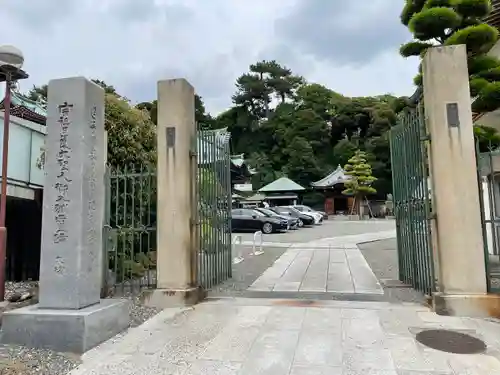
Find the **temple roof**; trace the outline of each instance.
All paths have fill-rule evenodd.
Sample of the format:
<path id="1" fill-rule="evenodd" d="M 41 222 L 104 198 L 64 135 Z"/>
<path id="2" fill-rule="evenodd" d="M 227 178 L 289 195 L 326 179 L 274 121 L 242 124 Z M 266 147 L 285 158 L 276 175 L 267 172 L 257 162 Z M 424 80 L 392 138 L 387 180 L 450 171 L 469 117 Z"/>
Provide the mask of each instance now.
<path id="1" fill-rule="evenodd" d="M 486 17 L 485 17 L 484 21 L 491 26 L 498 28 L 500 27 L 500 0 L 491 0 L 492 10 L 490 14 Z"/>
<path id="2" fill-rule="evenodd" d="M 257 174 L 256 170 L 252 168 L 247 164 L 243 154 L 239 154 L 230 156 L 232 166 L 242 169 L 246 170 L 241 173 L 243 174 L 248 174 L 244 172 L 246 172 L 250 175 Z"/>
<path id="3" fill-rule="evenodd" d="M 282 177 L 278 179 L 267 185 L 266 185 L 258 190 L 260 192 L 278 192 L 282 191 L 285 192 L 300 191 L 305 190 L 305 188 L 286 177 Z"/>
<path id="4" fill-rule="evenodd" d="M 42 102 L 35 101 L 28 98 L 15 91 L 11 91 L 11 115 L 26 119 L 33 122 L 37 123 L 41 125 L 46 125 L 47 112 Z M 0 103 L 0 108 L 4 110 L 4 98 Z"/>
<path id="5" fill-rule="evenodd" d="M 327 176 L 320 180 L 312 183 L 310 184 L 314 187 L 330 187 L 335 186 L 335 185 L 344 183 L 350 179 L 351 178 L 347 175 L 346 175 L 344 170 L 339 164 L 338 167 L 332 172 Z"/>
<path id="6" fill-rule="evenodd" d="M 13 91 L 12 90 L 11 97 L 11 101 L 13 105 L 19 105 L 25 107 L 30 110 L 36 113 L 45 117 L 47 117 L 47 112 L 42 102 L 31 100 L 17 92 Z"/>
<path id="7" fill-rule="evenodd" d="M 233 164 L 234 165 L 238 167 L 242 167 L 245 162 L 244 158 L 244 154 L 240 154 L 236 155 L 231 155 L 231 161 Z"/>

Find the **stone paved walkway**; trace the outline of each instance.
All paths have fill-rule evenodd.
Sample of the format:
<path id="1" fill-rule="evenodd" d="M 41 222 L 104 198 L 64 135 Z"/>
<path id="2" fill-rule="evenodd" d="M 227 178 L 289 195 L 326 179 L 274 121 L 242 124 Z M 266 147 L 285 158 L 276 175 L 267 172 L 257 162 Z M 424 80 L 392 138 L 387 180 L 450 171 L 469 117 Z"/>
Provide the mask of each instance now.
<path id="1" fill-rule="evenodd" d="M 424 307 L 412 304 L 392 304 L 385 302 L 306 301 L 266 299 L 221 299 L 205 302 L 190 309 L 167 309 L 143 325 L 86 353 L 81 366 L 73 371 L 71 375 L 253 375 L 261 374 L 278 375 L 500 375 L 499 351 L 500 347 L 500 325 L 486 320 L 437 316 Z M 484 340 L 488 346 L 486 354 L 464 355 L 444 353 L 423 346 L 415 340 L 415 334 L 428 328 L 444 328 L 466 332 Z"/>
<path id="2" fill-rule="evenodd" d="M 395 230 L 377 232 L 328 238 L 302 243 L 292 244 L 286 252 L 250 286 L 249 291 L 288 292 L 324 292 L 362 294 L 384 294 L 382 288 L 357 246 L 358 243 L 396 237 Z"/>

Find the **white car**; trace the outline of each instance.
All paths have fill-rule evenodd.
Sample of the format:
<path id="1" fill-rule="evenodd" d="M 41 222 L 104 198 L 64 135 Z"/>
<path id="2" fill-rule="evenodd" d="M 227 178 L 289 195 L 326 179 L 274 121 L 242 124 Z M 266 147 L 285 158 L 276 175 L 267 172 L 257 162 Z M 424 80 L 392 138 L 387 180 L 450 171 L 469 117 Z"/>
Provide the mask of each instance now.
<path id="1" fill-rule="evenodd" d="M 317 212 L 313 211 L 309 212 L 301 212 L 302 214 L 310 216 L 314 219 L 314 224 L 318 225 L 322 223 L 323 221 L 323 215 Z M 288 206 L 286 207 L 292 208 L 300 212 L 296 207 L 292 206 Z"/>

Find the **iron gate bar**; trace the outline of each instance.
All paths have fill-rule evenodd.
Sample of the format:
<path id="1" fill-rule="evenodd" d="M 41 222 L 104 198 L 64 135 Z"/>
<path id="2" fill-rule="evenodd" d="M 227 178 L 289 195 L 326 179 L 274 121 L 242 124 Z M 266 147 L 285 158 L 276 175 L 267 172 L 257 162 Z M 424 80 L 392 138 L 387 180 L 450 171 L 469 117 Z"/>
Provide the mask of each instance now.
<path id="1" fill-rule="evenodd" d="M 486 152 L 480 152 L 479 143 L 476 138 L 476 151 L 477 173 L 481 217 L 483 237 L 485 267 L 486 271 L 487 292 L 500 293 L 500 279 L 498 272 L 500 265 L 498 246 L 499 235 L 498 226 L 500 219 L 497 215 L 498 184 L 495 180 L 495 170 L 493 157 L 500 156 L 500 151 L 491 148 Z M 485 203 L 485 188 L 488 189 L 488 207 Z M 492 254 L 489 253 L 490 248 L 489 235 L 491 235 Z M 494 259 L 496 263 L 496 267 L 490 263 Z M 489 216 L 486 215 L 486 208 L 489 208 Z M 490 232 L 488 235 L 488 228 Z"/>
<path id="2" fill-rule="evenodd" d="M 419 104 L 417 108 L 411 109 L 400 115 L 398 125 L 390 131 L 391 156 L 393 179 L 393 188 L 398 246 L 398 260 L 400 280 L 429 295 L 435 290 L 434 273 L 430 232 L 430 201 L 428 182 L 426 147 L 425 143 L 428 139 L 425 133 L 425 126 L 423 112 L 423 105 Z"/>
<path id="3" fill-rule="evenodd" d="M 490 220 L 486 218 L 485 214 L 485 210 L 482 165 L 482 161 L 483 159 L 479 149 L 479 142 L 476 138 L 475 146 L 476 158 L 476 168 L 479 198 L 480 212 L 481 221 L 482 225 L 483 247 L 484 257 L 484 265 L 485 267 L 487 291 L 490 292 L 491 290 L 491 283 L 489 259 L 488 242 L 487 227 L 490 222 Z M 489 181 L 490 176 L 488 175 L 492 172 L 491 167 L 490 160 L 488 160 L 489 172 L 486 176 L 487 181 L 488 194 L 490 198 L 489 202 L 490 214 L 490 218 L 492 214 L 491 207 L 491 189 Z M 491 155 L 488 153 L 489 157 Z"/>
<path id="4" fill-rule="evenodd" d="M 132 292 L 147 288 L 156 287 L 156 235 L 157 225 L 156 212 L 157 208 L 156 191 L 157 174 L 155 166 L 145 165 L 127 165 L 118 167 L 107 166 L 106 177 L 106 202 L 103 243 L 105 255 L 103 277 L 103 284 L 108 289 L 112 285 L 114 293 Z M 196 240 L 191 253 L 194 261 L 193 269 L 199 286 L 209 289 L 226 280 L 232 276 L 231 246 L 231 192 L 229 134 L 226 129 L 197 131 L 190 152 L 193 183 L 189 190 L 193 201 L 193 235 Z"/>
<path id="5" fill-rule="evenodd" d="M 122 167 L 108 167 L 108 182 L 106 204 L 106 210 L 109 211 L 107 235 L 107 240 L 105 244 L 108 257 L 108 269 L 112 276 L 113 293 L 120 294 L 139 291 L 143 288 L 156 287 L 156 172 L 154 166 L 144 165 L 126 165 Z"/>
<path id="6" fill-rule="evenodd" d="M 229 133 L 224 129 L 218 130 L 199 130 L 197 139 L 198 171 L 196 180 L 198 184 L 198 203 L 200 219 L 200 224 L 198 274 L 200 285 L 206 289 L 210 289 L 217 284 L 226 280 L 232 276 L 231 247 L 231 227 L 230 223 L 231 195 L 230 166 Z"/>

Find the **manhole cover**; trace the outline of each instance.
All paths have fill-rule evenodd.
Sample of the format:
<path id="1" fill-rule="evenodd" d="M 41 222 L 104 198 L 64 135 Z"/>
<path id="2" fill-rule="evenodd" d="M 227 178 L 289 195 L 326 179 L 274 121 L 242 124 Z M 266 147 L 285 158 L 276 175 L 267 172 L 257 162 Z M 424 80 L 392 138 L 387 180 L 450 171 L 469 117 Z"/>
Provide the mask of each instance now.
<path id="1" fill-rule="evenodd" d="M 422 344 L 434 349 L 449 353 L 464 354 L 475 354 L 484 352 L 487 348 L 484 342 L 470 335 L 453 331 L 435 329 L 437 330 L 426 330 L 419 332 L 416 336 L 416 340 Z"/>

